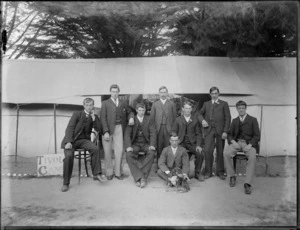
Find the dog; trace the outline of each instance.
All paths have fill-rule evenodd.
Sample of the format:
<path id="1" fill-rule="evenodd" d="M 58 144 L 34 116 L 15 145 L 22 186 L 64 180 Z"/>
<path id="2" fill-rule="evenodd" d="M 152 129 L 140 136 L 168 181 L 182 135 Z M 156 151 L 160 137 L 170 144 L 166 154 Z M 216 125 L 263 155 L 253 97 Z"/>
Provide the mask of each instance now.
<path id="1" fill-rule="evenodd" d="M 183 174 L 182 170 L 180 168 L 176 167 L 170 171 L 170 176 L 168 179 L 167 186 L 171 187 L 175 186 L 177 191 L 180 192 L 186 192 L 190 191 L 190 187 L 188 183 L 189 179 L 190 180 L 187 175 Z"/>

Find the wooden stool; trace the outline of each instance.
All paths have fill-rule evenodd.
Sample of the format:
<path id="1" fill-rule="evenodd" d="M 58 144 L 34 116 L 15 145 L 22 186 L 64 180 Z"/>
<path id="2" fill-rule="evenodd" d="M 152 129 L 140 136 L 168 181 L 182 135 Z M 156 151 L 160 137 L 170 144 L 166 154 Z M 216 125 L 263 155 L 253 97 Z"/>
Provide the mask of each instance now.
<path id="1" fill-rule="evenodd" d="M 75 149 L 74 151 L 74 157 L 76 159 L 78 159 L 78 169 L 79 167 L 78 172 L 79 170 L 78 179 L 78 184 L 80 184 L 81 170 L 81 159 L 83 158 L 84 160 L 86 173 L 87 177 L 89 177 L 87 165 L 87 159 L 92 157 L 91 156 L 89 152 L 87 151 L 89 150 L 82 149 Z M 79 152 L 77 153 L 75 153 L 75 152 Z"/>

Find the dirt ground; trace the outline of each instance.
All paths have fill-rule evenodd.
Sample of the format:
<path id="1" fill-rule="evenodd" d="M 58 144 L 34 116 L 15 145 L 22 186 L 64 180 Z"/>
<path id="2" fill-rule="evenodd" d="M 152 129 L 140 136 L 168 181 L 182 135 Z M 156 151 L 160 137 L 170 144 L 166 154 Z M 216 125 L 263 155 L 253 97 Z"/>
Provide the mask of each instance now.
<path id="1" fill-rule="evenodd" d="M 187 193 L 179 193 L 173 190 L 167 190 L 165 184 L 152 171 L 149 179 L 147 187 L 143 189 L 139 188 L 134 185 L 132 176 L 122 181 L 114 179 L 104 184 L 87 177 L 83 177 L 79 186 L 76 171 L 71 181 L 70 191 L 61 193 L 62 177 L 56 177 L 39 178 L 33 177 L 9 177 L 2 173 L 1 200 L 1 226 L 141 226 L 279 226 L 296 226 L 296 177 L 295 164 L 291 168 L 292 161 L 285 162 L 281 169 L 285 169 L 285 175 L 279 177 L 277 174 L 264 176 L 259 173 L 252 183 L 253 191 L 251 195 L 245 195 L 243 185 L 244 176 L 237 176 L 237 186 L 233 188 L 229 187 L 228 180 L 223 181 L 215 176 L 203 182 L 199 182 L 194 179 L 190 180 L 191 191 Z M 126 163 L 124 167 L 126 173 L 131 174 Z M 3 167 L 4 171 L 8 169 Z"/>

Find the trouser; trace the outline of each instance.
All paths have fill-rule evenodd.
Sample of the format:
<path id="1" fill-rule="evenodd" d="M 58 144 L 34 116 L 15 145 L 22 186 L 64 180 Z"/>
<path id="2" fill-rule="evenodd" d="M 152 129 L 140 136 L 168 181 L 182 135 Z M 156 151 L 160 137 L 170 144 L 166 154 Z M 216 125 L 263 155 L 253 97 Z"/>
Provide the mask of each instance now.
<path id="1" fill-rule="evenodd" d="M 157 175 L 165 181 L 167 182 L 169 177 L 167 174 L 160 169 L 157 170 Z M 171 168 L 170 171 L 172 170 Z"/>
<path id="2" fill-rule="evenodd" d="M 170 134 L 168 133 L 166 125 L 161 125 L 157 136 L 157 166 L 158 164 L 158 160 L 161 154 L 162 150 L 166 147 L 170 145 L 169 138 L 170 140 Z"/>
<path id="3" fill-rule="evenodd" d="M 190 159 L 192 155 L 195 155 L 195 175 L 199 177 L 200 173 L 201 175 L 201 170 L 204 159 L 204 155 L 203 151 L 200 153 L 196 151 L 196 144 L 191 144 L 191 143 L 188 138 L 184 138 L 183 142 L 180 145 L 185 148 L 188 152 L 189 156 Z"/>
<path id="4" fill-rule="evenodd" d="M 151 150 L 149 150 L 149 145 L 147 144 L 134 144 L 133 146 L 132 144 L 133 152 L 126 152 L 126 157 L 130 170 L 135 182 L 136 182 L 141 179 L 147 179 L 150 173 L 154 158 L 155 154 L 155 151 Z M 138 152 L 143 152 L 146 154 L 142 155 L 138 155 Z M 133 157 L 136 156 L 138 157 Z"/>
<path id="5" fill-rule="evenodd" d="M 102 136 L 102 140 L 105 158 L 105 166 L 106 176 L 111 176 L 114 174 L 117 176 L 121 176 L 122 170 L 122 164 L 123 144 L 123 133 L 122 126 L 120 125 L 116 125 L 113 134 L 110 135 L 108 141 L 104 140 L 104 136 Z M 113 168 L 112 153 L 112 146 L 114 149 L 115 163 Z"/>
<path id="6" fill-rule="evenodd" d="M 232 159 L 239 151 L 243 151 L 248 159 L 247 161 L 246 170 L 246 176 L 245 183 L 251 184 L 254 174 L 256 159 L 256 152 L 255 148 L 251 147 L 252 148 L 248 151 L 244 150 L 247 145 L 247 143 L 243 141 L 238 141 L 239 148 L 234 147 L 231 143 L 227 149 L 224 153 L 225 164 L 228 177 L 231 178 L 229 177 L 235 176 L 235 173 Z"/>
<path id="7" fill-rule="evenodd" d="M 93 143 L 90 140 L 86 139 L 79 139 L 81 140 L 76 140 L 73 144 L 72 149 L 64 149 L 64 153 L 65 157 L 63 161 L 63 184 L 65 185 L 69 185 L 72 174 L 74 162 L 74 150 L 79 148 L 84 149 L 90 152 L 91 156 L 91 165 L 92 173 L 94 176 L 102 173 L 101 165 L 100 152 L 99 148 Z"/>
<path id="8" fill-rule="evenodd" d="M 225 140 L 222 139 L 222 138 L 217 132 L 216 128 L 212 127 L 209 133 L 205 137 L 204 141 L 205 165 L 205 174 L 210 176 L 212 175 L 213 157 L 214 148 L 216 147 L 216 175 L 220 175 L 224 174 L 225 170 L 224 169 L 224 160 L 223 153 L 225 144 Z"/>

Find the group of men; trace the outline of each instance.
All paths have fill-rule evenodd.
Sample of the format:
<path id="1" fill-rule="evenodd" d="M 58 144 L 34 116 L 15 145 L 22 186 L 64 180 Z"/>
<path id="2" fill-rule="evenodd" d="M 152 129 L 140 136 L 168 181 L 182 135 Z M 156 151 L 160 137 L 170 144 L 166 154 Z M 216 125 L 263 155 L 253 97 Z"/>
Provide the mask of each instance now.
<path id="1" fill-rule="evenodd" d="M 182 115 L 178 117 L 176 106 L 168 97 L 168 89 L 164 86 L 159 88 L 160 99 L 152 104 L 150 116 L 145 116 L 146 106 L 142 103 L 136 103 L 135 112 L 119 98 L 120 87 L 115 84 L 110 87 L 111 98 L 103 102 L 101 107 L 100 118 L 94 113 L 94 101 L 90 98 L 86 98 L 83 103 L 84 111 L 74 112 L 66 129 L 65 135 L 61 146 L 64 150 L 65 156 L 63 166 L 63 185 L 61 190 L 64 192 L 68 191 L 73 168 L 74 156 L 74 150 L 80 148 L 88 150 L 92 156 L 91 163 L 93 179 L 102 182 L 106 182 L 114 178 L 122 180 L 128 176 L 123 171 L 122 157 L 124 153 L 136 186 L 143 188 L 147 185 L 147 180 L 156 155 L 157 161 L 157 175 L 167 182 L 171 174 L 172 169 L 179 167 L 185 176 L 189 176 L 190 166 L 190 157 L 195 156 L 195 171 L 194 178 L 198 180 L 203 181 L 212 177 L 213 153 L 216 147 L 216 174 L 220 179 L 225 180 L 225 167 L 231 188 L 236 185 L 236 179 L 232 159 L 239 151 L 243 151 L 248 159 L 246 170 L 246 179 L 244 185 L 246 195 L 251 193 L 251 183 L 254 173 L 260 135 L 257 119 L 246 113 L 247 105 L 243 100 L 236 103 L 236 108 L 239 114 L 232 122 L 228 103 L 219 98 L 219 90 L 216 86 L 210 89 L 211 100 L 206 102 L 198 113 L 192 113 L 192 104 L 187 101 L 182 104 Z M 91 135 L 93 127 L 101 135 L 104 152 L 105 175 L 101 169 L 100 150 L 91 140 Z M 224 152 L 225 140 L 228 139 L 228 148 Z M 114 152 L 114 165 L 112 159 L 112 148 Z M 202 166 L 205 161 L 205 166 L 203 171 Z"/>

